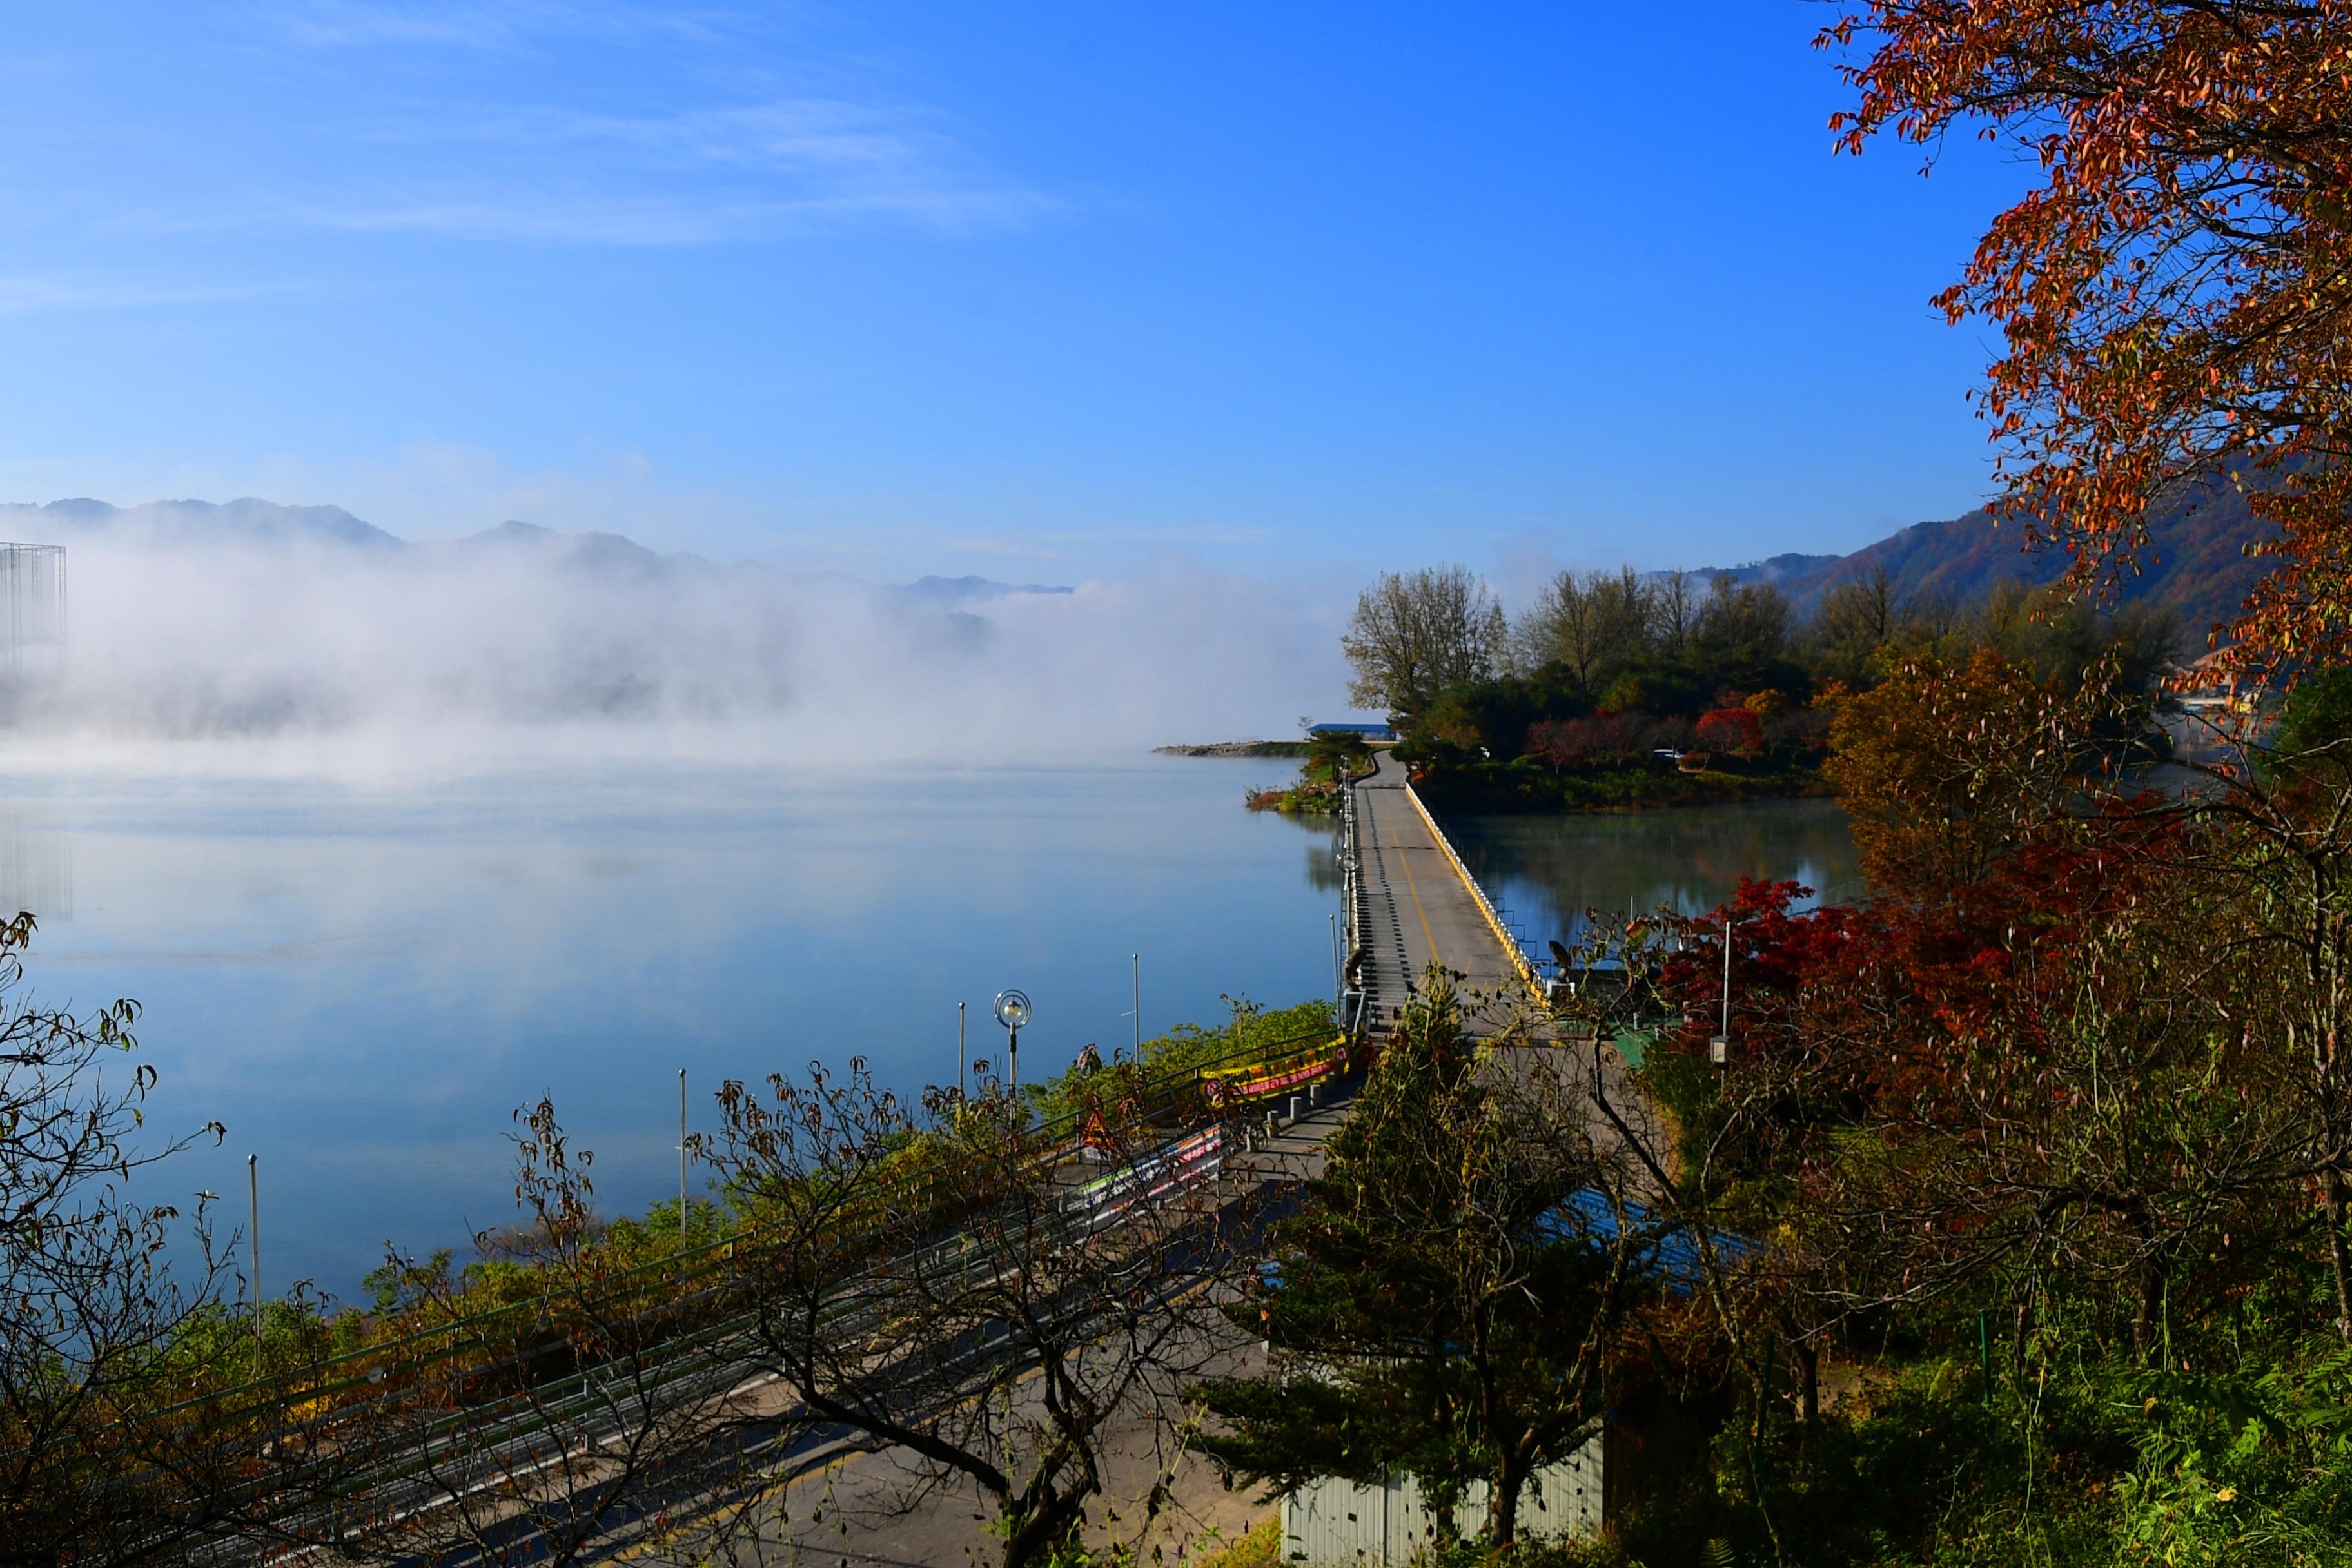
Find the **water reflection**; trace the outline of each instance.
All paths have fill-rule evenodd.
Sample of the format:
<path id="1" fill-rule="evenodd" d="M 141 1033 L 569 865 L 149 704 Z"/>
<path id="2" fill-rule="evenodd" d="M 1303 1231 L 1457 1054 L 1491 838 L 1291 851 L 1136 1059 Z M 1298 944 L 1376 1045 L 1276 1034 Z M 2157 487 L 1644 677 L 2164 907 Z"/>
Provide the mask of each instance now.
<path id="1" fill-rule="evenodd" d="M 73 919 L 73 868 L 70 837 L 57 821 L 31 817 L 18 811 L 0 813 L 0 918 L 28 910 L 45 926 Z"/>
<path id="2" fill-rule="evenodd" d="M 1612 912 L 1668 907 L 1687 913 L 1711 908 L 1734 890 L 1742 876 L 1760 880 L 1794 879 L 1815 890 L 1814 902 L 1853 900 L 1864 892 L 1844 814 L 1830 800 L 1806 799 L 1599 815 L 1466 816 L 1447 819 L 1446 829 L 1473 874 L 1521 927 L 1538 951 L 1552 936 L 1571 938 L 1587 928 L 1587 910 Z"/>
<path id="3" fill-rule="evenodd" d="M 1316 819 L 1300 819 L 1301 825 L 1324 834 L 1323 841 L 1308 847 L 1306 859 L 1306 876 L 1310 886 L 1338 897 L 1344 886 L 1336 837 L 1328 836 L 1335 830 Z"/>

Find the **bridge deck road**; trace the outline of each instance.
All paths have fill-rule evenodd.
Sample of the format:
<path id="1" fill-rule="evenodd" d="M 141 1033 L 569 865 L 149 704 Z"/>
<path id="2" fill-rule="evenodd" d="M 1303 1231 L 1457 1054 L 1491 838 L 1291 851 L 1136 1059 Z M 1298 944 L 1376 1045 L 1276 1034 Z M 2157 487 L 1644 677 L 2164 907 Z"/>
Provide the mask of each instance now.
<path id="1" fill-rule="evenodd" d="M 1386 752 L 1380 752 L 1373 773 L 1355 785 L 1360 864 L 1358 920 L 1372 984 L 1375 1028 L 1388 1026 L 1433 960 L 1461 973 L 1463 991 L 1516 1000 L 1522 984 L 1500 941 L 1404 788 L 1404 766 Z M 1480 1019 L 1473 1018 L 1471 1033 L 1479 1033 Z M 1499 1017 L 1501 1007 L 1486 1010 Z"/>

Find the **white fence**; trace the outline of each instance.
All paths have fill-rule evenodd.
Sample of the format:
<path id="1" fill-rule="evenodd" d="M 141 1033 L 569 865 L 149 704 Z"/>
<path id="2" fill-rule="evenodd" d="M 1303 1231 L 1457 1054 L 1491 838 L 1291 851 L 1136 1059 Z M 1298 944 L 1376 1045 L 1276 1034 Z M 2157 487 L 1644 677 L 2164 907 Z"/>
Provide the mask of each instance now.
<path id="1" fill-rule="evenodd" d="M 1363 1487 L 1332 1478 L 1314 1482 L 1283 1501 L 1281 1560 L 1315 1568 L 1336 1568 L 1339 1565 L 1405 1563 L 1434 1540 L 1436 1521 L 1412 1477 L 1399 1475 L 1383 1487 Z M 1604 1435 L 1598 1430 L 1570 1457 L 1535 1474 L 1522 1491 L 1517 1516 L 1518 1533 L 1525 1540 L 1559 1541 L 1596 1535 L 1603 1520 Z M 1482 1524 L 1487 1505 L 1486 1489 L 1480 1483 L 1469 1488 L 1455 1512 L 1456 1528 L 1472 1533 Z"/>

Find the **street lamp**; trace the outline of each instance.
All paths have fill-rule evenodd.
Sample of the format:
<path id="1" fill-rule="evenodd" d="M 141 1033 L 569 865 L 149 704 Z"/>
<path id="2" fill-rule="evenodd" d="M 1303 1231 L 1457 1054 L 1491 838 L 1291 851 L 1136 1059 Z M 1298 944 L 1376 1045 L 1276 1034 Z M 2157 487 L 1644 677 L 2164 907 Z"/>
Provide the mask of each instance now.
<path id="1" fill-rule="evenodd" d="M 994 1001 L 994 1015 L 1000 1025 L 1007 1029 L 1009 1037 L 1010 1083 L 1014 1091 L 1018 1089 L 1018 1037 L 1020 1030 L 1029 1023 L 1032 1011 L 1030 999 L 1019 989 L 1008 989 L 999 993 Z"/>

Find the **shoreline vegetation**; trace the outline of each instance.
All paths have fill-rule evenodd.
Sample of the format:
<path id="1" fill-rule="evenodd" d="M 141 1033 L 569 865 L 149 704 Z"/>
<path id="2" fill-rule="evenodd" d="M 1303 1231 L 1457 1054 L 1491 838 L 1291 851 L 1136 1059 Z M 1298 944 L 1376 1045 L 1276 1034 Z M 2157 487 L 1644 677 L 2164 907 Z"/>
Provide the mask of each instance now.
<path id="1" fill-rule="evenodd" d="M 1155 747 L 1155 754 L 1193 757 L 1304 757 L 1308 753 L 1309 742 L 1304 739 L 1294 741 L 1245 740 L 1202 743 L 1181 743 Z"/>
<path id="2" fill-rule="evenodd" d="M 2173 666 L 2181 643 L 2179 616 L 2168 605 L 2141 603 L 2109 611 L 2055 589 L 2001 580 L 1974 605 L 1897 593 L 1886 573 L 1832 585 L 1806 614 L 1777 586 L 1726 571 L 1703 582 L 1685 573 L 1560 572 L 1540 586 L 1519 616 L 1507 616 L 1493 589 L 1464 566 L 1387 574 L 1362 594 L 1341 646 L 1353 672 L 1349 696 L 1361 708 L 1385 711 L 1398 738 L 1392 752 L 1433 806 L 1486 813 L 1607 812 L 1825 795 L 1832 731 L 1848 707 L 1921 659 L 1954 664 L 1989 647 L 2053 690 L 2075 690 L 2095 675 L 2137 699 Z M 1311 755 L 1297 785 L 1253 794 L 1252 807 L 1306 813 L 1337 809 L 1337 790 Z"/>
<path id="3" fill-rule="evenodd" d="M 1414 781 L 1417 790 L 1433 807 L 1497 815 L 1546 813 L 1601 814 L 1742 803 L 1763 800 L 1829 797 L 1836 794 L 1815 760 L 1748 772 L 1707 765 L 1659 764 L 1559 774 L 1510 765 L 1454 770 Z"/>
<path id="4" fill-rule="evenodd" d="M 1273 810 L 1288 815 L 1335 816 L 1340 812 L 1343 788 L 1373 771 L 1372 749 L 1360 733 L 1340 730 L 1318 730 L 1298 745 L 1303 759 L 1297 779 L 1291 784 L 1254 789 L 1244 796 L 1246 808 L 1255 811 Z"/>

